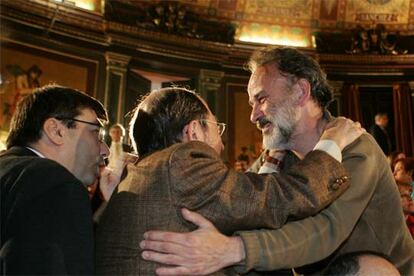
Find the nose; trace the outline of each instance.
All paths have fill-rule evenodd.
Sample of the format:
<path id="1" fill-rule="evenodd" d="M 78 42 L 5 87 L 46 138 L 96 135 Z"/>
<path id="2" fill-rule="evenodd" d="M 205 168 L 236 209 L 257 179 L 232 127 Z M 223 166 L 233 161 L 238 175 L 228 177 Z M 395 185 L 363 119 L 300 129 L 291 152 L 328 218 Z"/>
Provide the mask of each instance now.
<path id="1" fill-rule="evenodd" d="M 110 152 L 109 149 L 109 148 L 105 142 L 101 142 L 100 145 L 100 155 L 104 157 L 108 157 Z"/>
<path id="2" fill-rule="evenodd" d="M 256 124 L 257 120 L 261 117 L 263 116 L 263 114 L 258 104 L 256 102 L 254 105 L 253 103 L 252 110 L 250 115 L 250 119 L 253 124 Z"/>

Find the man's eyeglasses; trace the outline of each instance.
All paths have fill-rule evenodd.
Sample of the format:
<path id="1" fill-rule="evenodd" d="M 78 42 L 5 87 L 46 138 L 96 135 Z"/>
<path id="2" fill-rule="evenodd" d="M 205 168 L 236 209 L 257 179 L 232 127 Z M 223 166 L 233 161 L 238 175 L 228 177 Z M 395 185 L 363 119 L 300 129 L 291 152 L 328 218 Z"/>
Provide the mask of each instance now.
<path id="1" fill-rule="evenodd" d="M 103 127 L 104 126 L 100 123 L 91 122 L 77 119 L 73 118 L 63 117 L 56 117 L 56 119 L 61 120 L 67 120 L 74 121 L 91 125 L 98 127 L 99 127 L 99 129 L 98 138 L 100 142 L 104 142 L 105 130 Z M 99 122 L 99 119 L 98 120 Z"/>
<path id="2" fill-rule="evenodd" d="M 204 122 L 209 123 L 216 124 L 216 127 L 217 125 L 219 135 L 222 136 L 226 128 L 226 124 L 224 123 L 222 123 L 214 121 L 203 119 L 201 120 L 200 121 L 200 122 Z"/>

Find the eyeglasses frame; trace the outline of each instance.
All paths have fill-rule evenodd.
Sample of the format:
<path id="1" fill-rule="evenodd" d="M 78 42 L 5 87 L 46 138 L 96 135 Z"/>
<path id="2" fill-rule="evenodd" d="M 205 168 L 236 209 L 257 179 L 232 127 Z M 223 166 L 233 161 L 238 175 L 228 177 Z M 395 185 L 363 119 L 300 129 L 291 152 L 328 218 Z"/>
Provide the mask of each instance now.
<path id="1" fill-rule="evenodd" d="M 219 135 L 221 136 L 223 135 L 227 125 L 228 124 L 220 122 L 204 119 L 198 120 L 201 122 L 211 123 L 216 124 L 216 125 L 218 128 Z"/>
<path id="2" fill-rule="evenodd" d="M 100 142 L 104 142 L 105 131 L 103 122 L 101 121 L 103 120 L 97 119 L 98 123 L 91 122 L 78 119 L 67 117 L 55 117 L 56 119 L 61 120 L 68 120 L 83 123 L 91 125 L 98 127 L 99 127 L 99 140 Z"/>

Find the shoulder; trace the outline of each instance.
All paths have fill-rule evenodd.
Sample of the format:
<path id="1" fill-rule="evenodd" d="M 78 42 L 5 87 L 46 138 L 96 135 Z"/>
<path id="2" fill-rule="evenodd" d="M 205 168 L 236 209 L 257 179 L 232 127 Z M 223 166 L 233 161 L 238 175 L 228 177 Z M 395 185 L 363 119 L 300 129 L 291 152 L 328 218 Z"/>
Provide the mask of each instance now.
<path id="1" fill-rule="evenodd" d="M 7 183 L 15 189 L 28 192 L 27 194 L 32 193 L 34 196 L 40 194 L 57 187 L 62 188 L 66 183 L 70 184 L 74 183 L 78 185 L 66 185 L 73 188 L 82 186 L 81 182 L 71 173 L 64 167 L 58 163 L 52 160 L 35 156 L 9 156 L 5 158 L 3 156 L 0 161 L 0 177 L 3 183 Z"/>
<path id="2" fill-rule="evenodd" d="M 343 162 L 345 167 L 352 173 L 356 171 L 359 173 L 368 174 L 368 170 L 374 170 L 378 172 L 383 172 L 389 169 L 389 166 L 386 157 L 379 146 L 375 140 L 370 134 L 364 134 L 354 142 L 348 146 L 343 150 Z"/>
<path id="3" fill-rule="evenodd" d="M 190 141 L 192 142 L 181 143 L 177 144 L 171 148 L 171 159 L 206 159 L 204 158 L 211 159 L 220 159 L 220 157 L 212 147 L 207 144 L 203 142 L 197 141 Z"/>
<path id="4" fill-rule="evenodd" d="M 368 155 L 377 154 L 382 154 L 382 152 L 377 143 L 375 139 L 369 134 L 363 134 L 351 144 L 344 148 L 343 153 L 346 154 L 361 154 Z"/>

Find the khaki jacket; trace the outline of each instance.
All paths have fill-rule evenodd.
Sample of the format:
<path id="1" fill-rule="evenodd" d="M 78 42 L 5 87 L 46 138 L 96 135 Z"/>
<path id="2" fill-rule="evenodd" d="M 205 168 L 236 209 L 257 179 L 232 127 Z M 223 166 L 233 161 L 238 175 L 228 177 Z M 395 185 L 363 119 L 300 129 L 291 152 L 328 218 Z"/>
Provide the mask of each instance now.
<path id="1" fill-rule="evenodd" d="M 318 273 L 329 261 L 332 257 L 349 252 L 370 250 L 382 253 L 389 256 L 402 275 L 414 275 L 414 242 L 406 226 L 402 210 L 399 193 L 385 156 L 371 135 L 366 134 L 362 136 L 355 142 L 343 150 L 343 164 L 351 176 L 351 186 L 346 192 L 327 208 L 315 216 L 287 224 L 278 230 L 256 231 L 239 232 L 244 242 L 246 250 L 246 260 L 243 265 L 236 267 L 236 271 L 241 273 L 254 269 L 264 271 L 296 267 L 314 263 L 330 256 L 326 261 L 298 271 L 306 273 Z M 289 170 L 289 164 L 285 167 Z"/>

